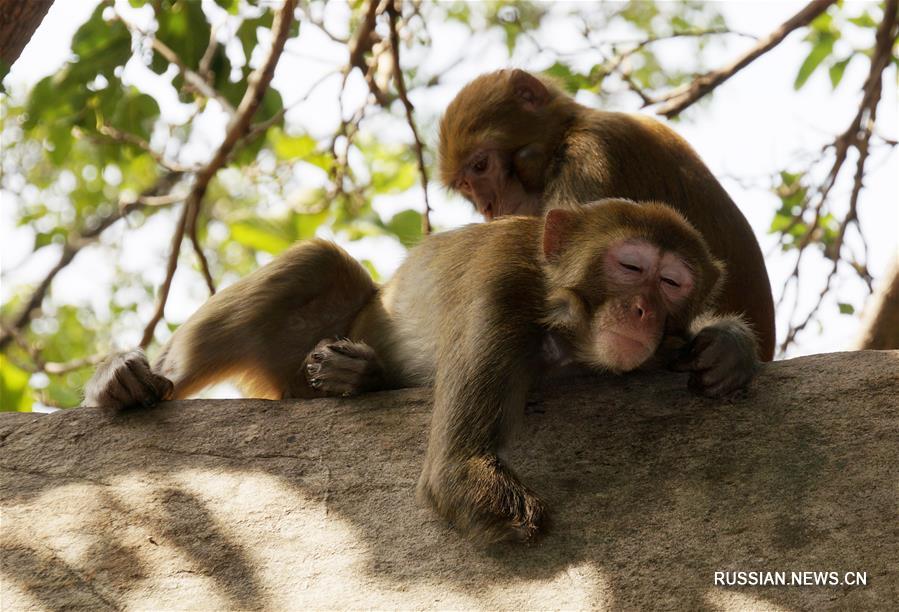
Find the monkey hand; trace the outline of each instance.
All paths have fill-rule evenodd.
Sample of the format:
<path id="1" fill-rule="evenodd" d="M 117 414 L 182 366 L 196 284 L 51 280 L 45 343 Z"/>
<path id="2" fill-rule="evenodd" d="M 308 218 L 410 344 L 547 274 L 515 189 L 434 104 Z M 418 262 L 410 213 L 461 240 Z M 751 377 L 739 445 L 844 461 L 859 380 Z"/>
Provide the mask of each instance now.
<path id="1" fill-rule="evenodd" d="M 758 371 L 759 363 L 755 338 L 748 326 L 738 318 L 715 318 L 713 322 L 702 328 L 682 350 L 671 365 L 675 371 L 690 371 L 689 388 L 707 397 L 725 397 L 747 387 Z"/>
<path id="2" fill-rule="evenodd" d="M 346 340 L 327 339 L 319 342 L 306 358 L 304 362 L 303 371 L 309 386 L 326 396 L 351 396 L 366 392 L 384 388 L 384 380 L 383 369 L 373 349 L 368 344 Z"/>
<path id="3" fill-rule="evenodd" d="M 545 505 L 538 496 L 522 484 L 514 474 L 502 464 L 497 456 L 490 454 L 473 457 L 453 469 L 431 470 L 425 469 L 418 483 L 417 496 L 421 502 L 428 503 L 472 540 L 484 545 L 505 541 L 532 543 L 544 532 L 549 521 Z M 434 472 L 447 473 L 451 473 L 440 478 L 434 477 Z"/>
<path id="4" fill-rule="evenodd" d="M 153 372 L 145 355 L 140 349 L 111 355 L 99 365 L 97 370 L 85 388 L 84 405 L 114 408 L 123 408 L 139 406 L 150 407 L 161 401 L 172 399 L 174 389 L 172 381 Z"/>

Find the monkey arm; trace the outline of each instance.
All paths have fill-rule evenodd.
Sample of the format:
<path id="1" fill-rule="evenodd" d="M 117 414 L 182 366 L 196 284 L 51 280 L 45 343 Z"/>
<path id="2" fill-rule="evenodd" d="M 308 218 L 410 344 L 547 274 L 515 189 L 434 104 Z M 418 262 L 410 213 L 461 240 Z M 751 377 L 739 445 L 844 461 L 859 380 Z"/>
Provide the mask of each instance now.
<path id="1" fill-rule="evenodd" d="M 708 397 L 719 397 L 726 396 L 747 387 L 755 377 L 759 367 L 758 346 L 755 334 L 742 317 L 708 313 L 697 318 L 692 322 L 690 332 L 692 337 L 687 344 L 671 362 L 670 366 L 673 370 L 690 372 L 689 387 Z"/>
<path id="2" fill-rule="evenodd" d="M 480 339 L 478 353 L 452 352 L 457 357 L 439 362 L 435 386 L 435 404 L 425 464 L 418 485 L 417 493 L 420 500 L 431 504 L 442 515 L 475 540 L 485 544 L 505 540 L 531 541 L 535 538 L 546 520 L 546 510 L 540 498 L 520 481 L 511 469 L 496 455 L 523 411 L 530 383 L 536 376 L 535 350 L 524 339 L 520 331 L 501 338 L 494 336 Z M 460 341 L 462 346 L 473 346 L 468 339 Z"/>

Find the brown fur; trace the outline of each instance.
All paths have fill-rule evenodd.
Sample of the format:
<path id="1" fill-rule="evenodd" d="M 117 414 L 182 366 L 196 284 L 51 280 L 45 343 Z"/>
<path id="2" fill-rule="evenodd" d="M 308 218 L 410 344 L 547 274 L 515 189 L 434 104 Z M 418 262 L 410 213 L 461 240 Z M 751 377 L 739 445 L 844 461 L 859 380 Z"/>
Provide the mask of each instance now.
<path id="1" fill-rule="evenodd" d="M 362 267 L 335 245 L 317 240 L 298 244 L 264 267 L 214 296 L 174 333 L 152 371 L 142 353 L 134 352 L 112 359 L 88 384 L 86 404 L 117 406 L 152 403 L 167 396 L 182 397 L 226 377 L 242 380 L 252 394 L 264 397 L 311 397 L 323 392 L 314 381 L 335 371 L 353 370 L 354 359 L 362 355 L 362 376 L 385 375 L 379 387 L 433 384 L 435 405 L 427 452 L 418 487 L 419 497 L 479 542 L 535 539 L 544 527 L 547 514 L 543 502 L 496 456 L 515 421 L 521 415 L 529 388 L 544 370 L 542 347 L 552 333 L 574 348 L 596 346 L 590 330 L 617 297 L 605 288 L 602 267 L 593 265 L 615 241 L 640 238 L 679 255 L 691 269 L 696 284 L 684 305 L 669 315 L 686 327 L 713 295 L 721 270 L 700 237 L 679 214 L 664 206 L 615 200 L 546 218 L 513 217 L 428 237 L 412 251 L 391 282 L 378 290 Z M 554 299 L 565 292 L 577 292 L 579 309 L 559 309 Z M 346 340 L 318 342 L 334 336 L 348 336 Z M 371 351 L 380 358 L 374 371 L 372 367 Z M 544 248 L 549 242 L 554 246 L 548 257 Z"/>
<path id="2" fill-rule="evenodd" d="M 665 125 L 648 117 L 596 110 L 578 104 L 546 78 L 538 78 L 520 70 L 503 70 L 480 76 L 464 87 L 448 107 L 440 126 L 439 158 L 441 179 L 448 188 L 457 189 L 469 163 L 479 151 L 500 151 L 507 174 L 502 177 L 504 193 L 515 193 L 510 175 L 543 205 L 538 207 L 522 196 L 514 207 L 517 214 L 540 214 L 541 210 L 577 206 L 606 197 L 664 201 L 681 212 L 705 239 L 715 257 L 724 262 L 730 272 L 715 307 L 719 313 L 740 313 L 755 330 L 759 353 L 765 361 L 772 359 L 775 345 L 774 309 L 769 280 L 760 248 L 746 219 L 689 144 Z M 509 207 L 495 206 L 488 216 L 509 214 Z"/>

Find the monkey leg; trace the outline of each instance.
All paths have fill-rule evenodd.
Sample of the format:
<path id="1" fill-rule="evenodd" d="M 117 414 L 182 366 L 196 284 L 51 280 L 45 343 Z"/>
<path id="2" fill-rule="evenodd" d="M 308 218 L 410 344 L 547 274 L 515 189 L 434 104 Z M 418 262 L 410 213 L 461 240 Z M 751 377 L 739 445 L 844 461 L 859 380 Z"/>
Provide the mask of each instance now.
<path id="1" fill-rule="evenodd" d="M 359 312 L 377 294 L 377 287 L 363 267 L 333 243 L 321 240 L 310 240 L 295 245 L 267 265 L 214 295 L 172 335 L 151 370 L 142 353 L 127 353 L 100 368 L 87 386 L 86 403 L 116 407 L 152 404 L 163 399 L 187 397 L 216 382 L 233 379 L 247 396 L 274 399 L 285 397 L 313 397 L 321 395 L 307 383 L 303 367 L 306 356 L 322 338 L 346 336 Z"/>
<path id="2" fill-rule="evenodd" d="M 140 349 L 126 352 L 113 354 L 104 359 L 98 366 L 97 370 L 85 387 L 84 405 L 117 408 L 136 406 L 150 407 L 160 401 L 171 399 L 174 389 L 172 381 L 153 372 L 145 355 Z"/>
<path id="3" fill-rule="evenodd" d="M 305 359 L 304 369 L 306 380 L 311 388 L 327 396 L 350 396 L 386 388 L 386 379 L 383 367 L 374 350 L 367 343 L 335 338 L 320 341 Z"/>

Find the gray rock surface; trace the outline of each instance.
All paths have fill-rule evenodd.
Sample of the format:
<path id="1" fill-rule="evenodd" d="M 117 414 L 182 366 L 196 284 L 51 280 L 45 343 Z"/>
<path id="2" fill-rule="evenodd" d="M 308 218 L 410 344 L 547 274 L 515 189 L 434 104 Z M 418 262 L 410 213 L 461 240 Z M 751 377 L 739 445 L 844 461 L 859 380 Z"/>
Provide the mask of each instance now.
<path id="1" fill-rule="evenodd" d="M 554 529 L 538 545 L 476 549 L 425 508 L 416 507 L 413 492 L 426 440 L 430 403 L 427 388 L 375 394 L 352 400 L 289 401 L 201 400 L 168 403 L 150 410 L 115 414 L 90 407 L 51 415 L 7 414 L 0 417 L 0 500 L 2 507 L 2 610 L 41 608 L 138 609 L 467 608 L 718 609 L 895 609 L 899 588 L 899 351 L 827 354 L 766 365 L 748 396 L 725 404 L 689 395 L 683 375 L 663 373 L 581 379 L 535 393 L 509 458 L 521 476 L 550 500 Z M 715 571 L 809 571 L 866 572 L 867 586 L 715 586 Z"/>

